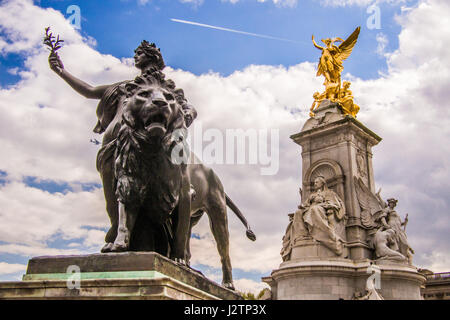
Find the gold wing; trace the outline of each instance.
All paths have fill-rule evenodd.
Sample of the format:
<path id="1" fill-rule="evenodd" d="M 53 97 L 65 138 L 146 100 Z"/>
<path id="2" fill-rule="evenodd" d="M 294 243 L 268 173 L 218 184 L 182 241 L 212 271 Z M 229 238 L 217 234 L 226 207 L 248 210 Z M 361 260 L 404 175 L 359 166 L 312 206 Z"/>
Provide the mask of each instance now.
<path id="1" fill-rule="evenodd" d="M 349 57 L 357 41 L 360 31 L 360 27 L 357 27 L 353 33 L 343 42 L 339 45 L 340 52 L 335 56 L 335 59 L 342 62 L 343 61 Z"/>

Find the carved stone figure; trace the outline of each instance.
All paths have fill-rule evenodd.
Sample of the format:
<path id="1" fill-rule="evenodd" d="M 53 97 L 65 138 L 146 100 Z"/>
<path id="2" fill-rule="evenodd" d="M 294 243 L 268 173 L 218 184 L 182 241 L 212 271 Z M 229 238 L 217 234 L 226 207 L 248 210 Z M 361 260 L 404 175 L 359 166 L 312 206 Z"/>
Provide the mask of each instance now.
<path id="1" fill-rule="evenodd" d="M 314 187 L 315 191 L 299 206 L 299 210 L 295 213 L 293 223 L 293 233 L 296 241 L 307 238 L 311 238 L 319 242 L 339 256 L 343 254 L 343 245 L 344 241 L 340 235 L 345 227 L 345 223 L 344 218 L 346 213 L 344 203 L 336 193 L 328 188 L 324 177 L 320 176 L 314 179 Z"/>
<path id="2" fill-rule="evenodd" d="M 395 231 L 391 229 L 386 229 L 380 228 L 375 234 L 374 238 L 374 242 L 376 258 L 382 260 L 392 260 L 405 261 L 406 257 L 399 252 L 390 248 L 397 248 L 396 235 Z"/>
<path id="3" fill-rule="evenodd" d="M 384 299 L 381 294 L 377 291 L 377 283 L 376 270 L 373 269 L 373 266 L 371 266 L 372 270 L 372 274 L 370 275 L 366 281 L 366 287 L 364 292 L 356 292 L 353 297 L 353 300 L 384 300 Z M 377 281 L 380 281 L 379 277 Z"/>
<path id="4" fill-rule="evenodd" d="M 294 214 L 289 214 L 289 223 L 286 229 L 285 235 L 283 236 L 282 241 L 282 248 L 280 254 L 282 257 L 282 261 L 286 261 L 290 260 L 293 244 L 294 237 L 293 236 L 293 230 L 292 223 L 293 225 Z"/>
<path id="5" fill-rule="evenodd" d="M 56 51 L 60 47 L 59 42 L 55 43 L 47 28 L 47 35 L 44 41 L 51 49 L 49 60 L 50 68 L 54 71 L 79 93 L 88 98 L 101 99 L 97 108 L 98 123 L 94 129 L 95 133 L 104 133 L 102 146 L 97 157 L 97 168 L 101 175 L 108 214 L 111 221 L 111 227 L 105 238 L 106 243 L 101 252 L 117 252 L 133 250 L 155 251 L 170 257 L 178 262 L 189 265 L 190 254 L 189 241 L 192 228 L 206 211 L 210 219 L 211 229 L 215 238 L 222 263 L 223 275 L 223 283 L 226 287 L 233 288 L 231 266 L 229 255 L 229 237 L 227 223 L 226 206 L 230 207 L 247 228 L 247 237 L 252 240 L 256 239 L 245 218 L 237 207 L 225 193 L 222 185 L 216 174 L 197 160 L 188 162 L 195 157 L 185 146 L 186 129 L 197 116 L 195 108 L 187 102 L 182 89 L 177 89 L 173 80 L 167 79 L 162 71 L 165 65 L 159 49 L 153 44 L 143 41 L 135 51 L 135 65 L 142 73 L 133 80 L 120 82 L 115 84 L 93 87 L 70 74 L 64 67 Z"/>
<path id="6" fill-rule="evenodd" d="M 372 229 L 377 230 L 372 241 L 368 241 L 373 245 L 377 259 L 406 260 L 411 264 L 412 260 L 413 249 L 408 245 L 406 233 L 404 228 L 408 221 L 407 216 L 403 222 L 402 222 L 398 214 L 394 209 L 397 203 L 397 199 L 388 199 L 386 204 L 381 198 L 380 191 L 375 195 L 367 188 L 361 178 L 354 177 L 357 196 L 361 209 L 361 224 L 368 229 Z"/>
<path id="7" fill-rule="evenodd" d="M 358 173 L 361 177 L 365 177 L 367 176 L 366 169 L 364 152 L 362 150 L 358 149 L 356 156 L 356 161 L 357 165 Z"/>
<path id="8" fill-rule="evenodd" d="M 405 220 L 402 222 L 400 217 L 396 211 L 394 210 L 398 200 L 391 198 L 387 200 L 387 207 L 383 209 L 382 213 L 379 218 L 384 228 L 394 231 L 394 237 L 396 245 L 393 250 L 398 250 L 402 255 L 408 258 L 409 263 L 412 263 L 412 254 L 414 254 L 414 250 L 410 247 L 407 240 L 407 236 L 405 231 L 408 220 L 408 215 L 406 215 Z"/>

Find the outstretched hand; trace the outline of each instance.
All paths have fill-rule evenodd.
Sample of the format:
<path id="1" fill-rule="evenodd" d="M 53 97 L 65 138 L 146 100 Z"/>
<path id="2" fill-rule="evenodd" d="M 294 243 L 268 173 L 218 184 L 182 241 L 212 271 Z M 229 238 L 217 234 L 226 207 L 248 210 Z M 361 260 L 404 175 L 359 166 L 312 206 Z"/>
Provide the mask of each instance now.
<path id="1" fill-rule="evenodd" d="M 58 54 L 56 53 L 51 53 L 48 59 L 50 67 L 53 71 L 59 74 L 61 74 L 64 69 L 64 66 Z"/>
<path id="2" fill-rule="evenodd" d="M 408 219 L 409 221 L 408 216 L 408 215 L 407 213 L 403 223 L 402 224 L 403 226 L 404 224 L 405 228 L 408 223 Z"/>

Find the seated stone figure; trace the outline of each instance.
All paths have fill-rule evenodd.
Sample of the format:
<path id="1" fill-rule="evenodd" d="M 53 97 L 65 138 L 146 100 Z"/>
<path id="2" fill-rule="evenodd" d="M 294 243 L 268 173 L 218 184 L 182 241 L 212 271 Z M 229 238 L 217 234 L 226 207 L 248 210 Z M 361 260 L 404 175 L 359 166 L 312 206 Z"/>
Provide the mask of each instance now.
<path id="1" fill-rule="evenodd" d="M 314 185 L 315 191 L 299 206 L 299 210 L 295 213 L 292 227 L 293 231 L 294 242 L 305 239 L 311 238 L 317 241 L 339 256 L 343 255 L 343 244 L 344 240 L 342 236 L 344 232 L 345 226 L 344 218 L 346 213 L 344 203 L 334 191 L 328 189 L 325 178 L 319 175 L 314 181 Z"/>

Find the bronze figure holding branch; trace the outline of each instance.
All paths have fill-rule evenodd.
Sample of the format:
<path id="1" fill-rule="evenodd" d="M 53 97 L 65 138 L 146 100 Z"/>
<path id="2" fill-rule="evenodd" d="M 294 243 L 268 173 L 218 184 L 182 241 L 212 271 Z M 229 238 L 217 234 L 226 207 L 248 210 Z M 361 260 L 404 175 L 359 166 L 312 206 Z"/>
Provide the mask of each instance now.
<path id="1" fill-rule="evenodd" d="M 197 161 L 192 161 L 195 157 L 185 145 L 187 129 L 198 115 L 195 108 L 187 102 L 182 89 L 177 88 L 173 80 L 167 79 L 162 71 L 165 65 L 161 52 L 155 45 L 144 40 L 135 50 L 134 61 L 141 74 L 134 79 L 109 85 L 92 86 L 77 78 L 67 71 L 56 51 L 61 47 L 59 36 L 55 42 L 47 28 L 44 43 L 52 48 L 49 58 L 50 67 L 76 91 L 87 98 L 100 100 L 97 109 L 98 122 L 94 129 L 96 133 L 103 134 L 103 142 L 97 156 L 97 167 L 102 180 L 107 212 L 112 225 L 106 235 L 102 252 L 143 251 L 154 251 L 167 256 L 182 264 L 189 265 L 191 257 L 189 243 L 192 229 L 205 212 L 209 216 L 211 227 L 222 262 L 223 284 L 229 288 L 233 288 L 231 266 L 229 255 L 229 240 L 226 207 L 230 207 L 247 229 L 247 237 L 252 240 L 256 239 L 245 218 L 237 207 L 226 194 L 220 180 L 212 170 Z"/>

